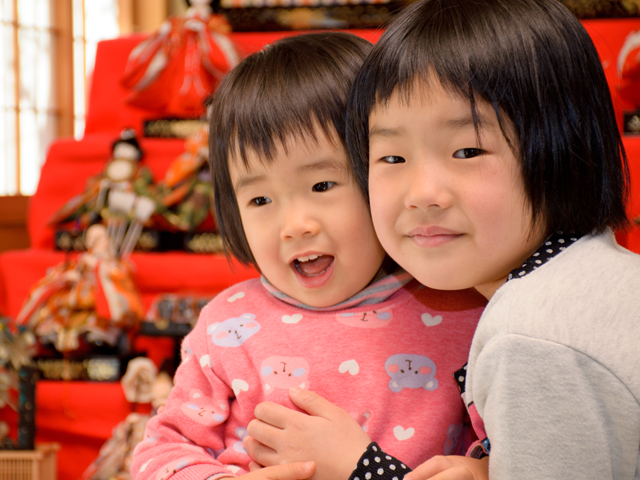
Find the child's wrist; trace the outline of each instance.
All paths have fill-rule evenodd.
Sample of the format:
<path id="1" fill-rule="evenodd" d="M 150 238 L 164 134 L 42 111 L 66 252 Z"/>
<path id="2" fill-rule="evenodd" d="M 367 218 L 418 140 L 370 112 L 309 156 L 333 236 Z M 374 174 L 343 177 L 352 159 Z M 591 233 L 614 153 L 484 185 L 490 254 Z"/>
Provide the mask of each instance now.
<path id="1" fill-rule="evenodd" d="M 412 470 L 403 463 L 394 457 L 385 453 L 376 442 L 371 442 L 360 458 L 356 467 L 350 475 L 349 480 L 398 480 L 402 479 L 404 475 Z"/>

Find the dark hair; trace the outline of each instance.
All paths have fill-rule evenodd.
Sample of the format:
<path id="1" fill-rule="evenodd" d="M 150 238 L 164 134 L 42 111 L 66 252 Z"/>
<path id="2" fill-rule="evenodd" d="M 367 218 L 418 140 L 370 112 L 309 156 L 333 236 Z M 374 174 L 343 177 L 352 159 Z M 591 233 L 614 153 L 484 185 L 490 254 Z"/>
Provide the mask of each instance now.
<path id="1" fill-rule="evenodd" d="M 588 34 L 573 14 L 555 0 L 421 0 L 407 7 L 391 24 L 372 51 L 355 81 L 349 104 L 348 147 L 357 181 L 366 196 L 368 191 L 368 120 L 372 109 L 387 102 L 396 89 L 403 98 L 409 99 L 416 80 L 428 80 L 432 74 L 448 90 L 469 99 L 473 118 L 477 119 L 475 104 L 480 98 L 493 106 L 504 136 L 521 163 L 521 171 L 534 222 L 542 221 L 549 234 L 559 230 L 580 234 L 629 227 L 624 205 L 628 196 L 629 176 L 627 161 L 614 113 L 610 93 L 598 54 Z M 505 116 L 514 128 L 509 136 Z M 482 126 L 475 119 L 476 131 Z"/>
<path id="2" fill-rule="evenodd" d="M 257 266 L 245 236 L 234 190 L 229 173 L 229 163 L 231 156 L 247 165 L 249 152 L 255 152 L 263 162 L 272 162 L 277 146 L 284 145 L 292 137 L 305 137 L 315 141 L 317 125 L 332 140 L 336 135 L 344 145 L 345 137 L 346 107 L 352 82 L 371 47 L 371 43 L 355 35 L 341 32 L 326 32 L 299 35 L 281 39 L 246 58 L 224 77 L 211 99 L 210 114 L 210 160 L 218 227 L 227 253 L 233 254 L 240 262 Z"/>
<path id="3" fill-rule="evenodd" d="M 221 1 L 219 0 L 211 0 L 213 1 L 209 2 L 213 12 L 216 13 L 220 11 L 220 5 Z M 192 6 L 192 2 L 189 0 L 185 0 L 187 4 L 188 7 Z"/>

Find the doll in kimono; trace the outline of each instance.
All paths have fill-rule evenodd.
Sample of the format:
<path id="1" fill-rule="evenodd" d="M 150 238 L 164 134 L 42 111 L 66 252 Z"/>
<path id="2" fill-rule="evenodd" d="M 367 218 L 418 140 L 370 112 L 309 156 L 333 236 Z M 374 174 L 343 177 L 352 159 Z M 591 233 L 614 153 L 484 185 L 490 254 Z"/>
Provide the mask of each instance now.
<path id="1" fill-rule="evenodd" d="M 121 212 L 126 211 L 132 207 L 136 195 L 151 197 L 151 187 L 153 180 L 150 170 L 140 163 L 144 155 L 137 138 L 135 130 L 128 128 L 123 130 L 120 136 L 111 144 L 111 156 L 106 162 L 102 171 L 98 174 L 87 179 L 86 185 L 83 192 L 73 197 L 49 218 L 48 224 L 54 226 L 60 226 L 71 223 L 79 230 L 83 230 L 94 223 L 118 216 Z M 126 199 L 109 198 L 112 191 L 127 192 Z"/>
<path id="2" fill-rule="evenodd" d="M 95 223 L 100 222 L 106 225 L 111 244 L 117 256 L 128 256 L 135 246 L 143 226 L 155 211 L 153 178 L 148 168 L 140 163 L 144 153 L 137 140 L 136 133 L 133 129 L 125 129 L 112 145 L 112 154 L 99 174 L 91 177 L 87 180 L 85 190 L 72 198 L 47 221 L 49 225 L 80 231 Z"/>
<path id="3" fill-rule="evenodd" d="M 157 214 L 154 219 L 165 230 L 191 232 L 205 226 L 214 229 L 212 206 L 213 193 L 208 162 L 208 126 L 204 125 L 196 132 L 187 138 L 185 142 L 185 151 L 171 163 L 164 177 L 155 187 L 156 208 Z"/>
<path id="4" fill-rule="evenodd" d="M 158 118 L 195 118 L 201 116 L 204 112 L 203 100 L 214 90 L 222 76 L 234 67 L 240 60 L 239 51 L 228 35 L 231 29 L 225 17 L 215 12 L 220 1 L 202 0 L 189 0 L 186 12 L 182 15 L 175 15 L 168 18 L 153 35 L 136 46 L 131 52 L 121 81 L 122 85 L 130 91 L 127 101 L 131 104 L 145 109 L 151 112 Z"/>
<path id="5" fill-rule="evenodd" d="M 134 283 L 132 267 L 114 254 L 106 227 L 100 224 L 95 224 L 87 229 L 84 237 L 88 251 L 51 268 L 44 277 L 32 287 L 16 319 L 16 324 L 30 328 L 42 344 L 52 344 L 56 350 L 65 353 L 74 352 L 84 345 L 101 344 L 116 345 L 121 334 L 136 329 L 144 314 L 141 297 Z"/>

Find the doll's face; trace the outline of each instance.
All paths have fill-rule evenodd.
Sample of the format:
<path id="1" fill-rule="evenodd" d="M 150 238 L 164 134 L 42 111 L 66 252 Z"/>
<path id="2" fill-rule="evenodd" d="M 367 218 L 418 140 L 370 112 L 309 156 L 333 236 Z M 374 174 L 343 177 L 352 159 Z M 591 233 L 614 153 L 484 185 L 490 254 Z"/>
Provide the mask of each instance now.
<path id="1" fill-rule="evenodd" d="M 109 251 L 109 238 L 106 231 L 105 227 L 102 225 L 93 225 L 87 230 L 85 243 L 88 251 L 90 251 L 95 254 L 103 253 Z"/>
<path id="2" fill-rule="evenodd" d="M 137 160 L 139 153 L 137 149 L 133 145 L 126 143 L 118 143 L 113 150 L 113 158 L 120 158 L 124 159 Z"/>

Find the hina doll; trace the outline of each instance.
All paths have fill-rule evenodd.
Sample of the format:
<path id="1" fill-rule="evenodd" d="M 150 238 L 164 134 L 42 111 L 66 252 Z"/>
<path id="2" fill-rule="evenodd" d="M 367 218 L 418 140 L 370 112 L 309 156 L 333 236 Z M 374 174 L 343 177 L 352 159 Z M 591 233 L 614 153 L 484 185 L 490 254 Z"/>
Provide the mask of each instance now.
<path id="1" fill-rule="evenodd" d="M 67 353 L 75 351 L 83 344 L 106 344 L 115 346 L 121 334 L 136 328 L 144 315 L 141 297 L 134 283 L 132 268 L 127 261 L 119 258 L 114 254 L 105 225 L 97 224 L 88 228 L 85 234 L 86 252 L 51 268 L 45 277 L 35 284 L 28 295 L 16 319 L 16 324 L 30 328 L 43 344 L 52 344 L 60 352 Z"/>
<path id="2" fill-rule="evenodd" d="M 112 143 L 111 150 L 111 156 L 100 173 L 87 179 L 85 190 L 71 199 L 49 218 L 47 224 L 58 226 L 72 222 L 77 229 L 83 230 L 93 223 L 115 217 L 122 211 L 132 207 L 135 196 L 151 196 L 151 187 L 153 180 L 150 170 L 140 163 L 144 155 L 137 138 L 135 130 L 131 129 L 124 129 L 119 138 Z M 118 201 L 110 200 L 109 196 L 112 191 L 127 192 L 127 199 Z"/>
<path id="3" fill-rule="evenodd" d="M 124 87 L 131 91 L 126 100 L 131 104 L 153 112 L 159 118 L 195 118 L 201 116 L 204 112 L 203 100 L 214 90 L 222 76 L 239 63 L 240 56 L 237 48 L 228 35 L 231 29 L 225 17 L 214 12 L 214 7 L 219 3 L 208 0 L 192 0 L 187 2 L 189 6 L 184 15 L 175 15 L 168 18 L 153 35 L 139 44 L 131 51 L 121 82 Z"/>
<path id="4" fill-rule="evenodd" d="M 153 179 L 149 169 L 139 163 L 144 155 L 133 129 L 125 129 L 112 145 L 112 154 L 101 173 L 88 179 L 84 191 L 70 200 L 48 220 L 48 224 L 59 226 L 72 223 L 72 229 L 80 231 L 97 222 L 102 222 L 108 225 L 108 235 L 115 254 L 119 256 L 127 256 L 134 248 L 143 226 L 155 211 L 156 205 L 153 199 Z"/>

